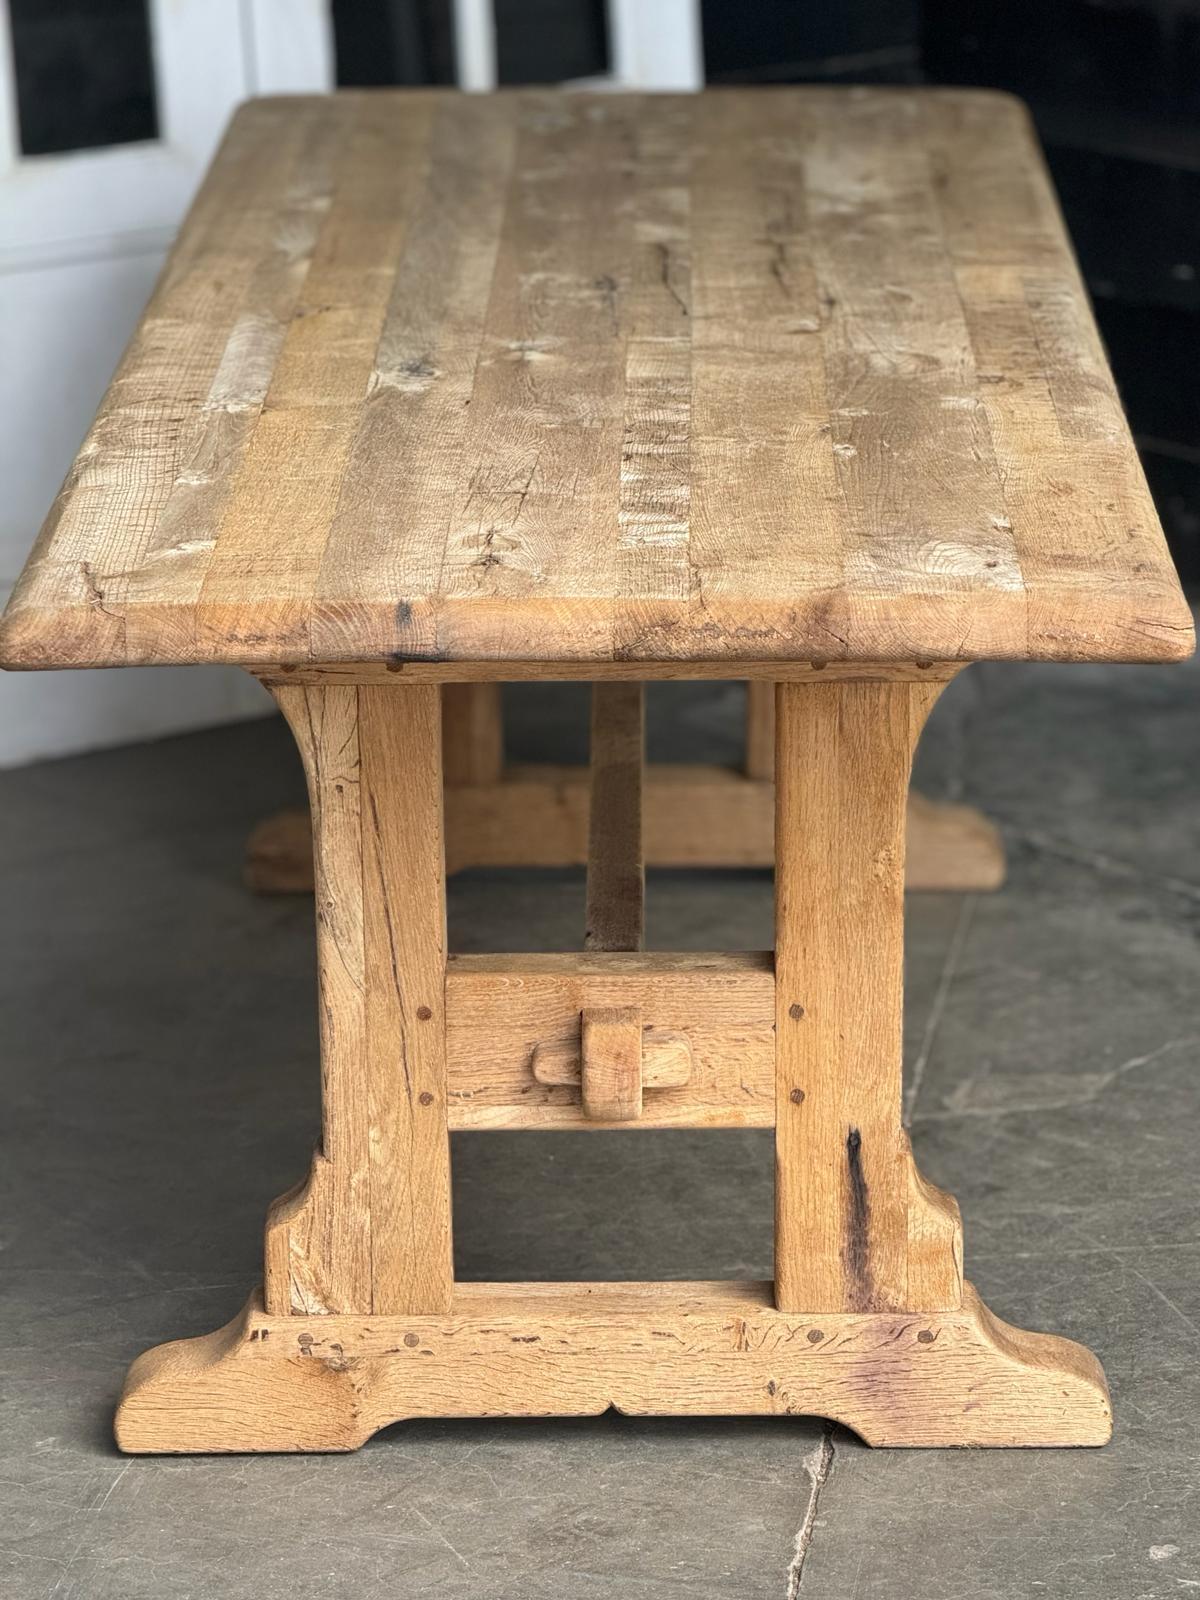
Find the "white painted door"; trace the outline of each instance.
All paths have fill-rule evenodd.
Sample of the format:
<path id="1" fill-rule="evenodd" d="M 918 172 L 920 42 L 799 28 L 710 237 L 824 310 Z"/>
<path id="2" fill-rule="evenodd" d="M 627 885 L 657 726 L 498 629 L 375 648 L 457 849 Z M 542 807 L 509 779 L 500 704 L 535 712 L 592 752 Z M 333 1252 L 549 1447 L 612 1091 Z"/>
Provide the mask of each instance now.
<path id="1" fill-rule="evenodd" d="M 24 33 L 10 26 L 10 0 L 0 0 L 0 486 L 0 600 L 3 604 L 160 270 L 166 250 L 235 104 L 258 93 L 327 89 L 332 82 L 332 53 L 325 0 L 145 0 L 156 123 L 152 137 L 100 147 L 29 154 L 32 120 L 27 90 L 24 127 L 17 72 Z M 162 734 L 266 710 L 263 694 L 248 676 L 232 669 L 192 668 L 50 674 L 0 674 L 0 766 Z M 45 27 L 58 7 L 55 0 L 36 0 L 38 25 Z M 62 5 L 65 28 L 74 7 Z"/>

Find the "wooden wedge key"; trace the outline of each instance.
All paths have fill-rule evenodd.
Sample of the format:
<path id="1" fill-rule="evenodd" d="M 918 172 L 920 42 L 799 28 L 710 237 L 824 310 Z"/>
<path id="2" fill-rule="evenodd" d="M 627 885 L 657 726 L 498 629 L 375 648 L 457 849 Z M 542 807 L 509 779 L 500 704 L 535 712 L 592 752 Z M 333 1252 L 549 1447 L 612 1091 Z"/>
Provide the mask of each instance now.
<path id="1" fill-rule="evenodd" d="M 822 1414 L 881 1446 L 1102 1445 L 1112 1424 L 1101 1366 L 1079 1343 L 1002 1324 L 964 1279 L 960 1210 L 919 1171 L 900 1121 L 905 887 L 995 888 L 1004 867 L 994 831 L 976 812 L 909 795 L 913 749 L 945 686 L 972 661 L 1168 661 L 1190 654 L 1193 633 L 1026 111 L 1010 97 L 977 90 L 784 87 L 684 95 L 415 91 L 267 97 L 239 110 L 0 625 L 0 663 L 13 670 L 234 663 L 266 683 L 293 733 L 307 776 L 309 811 L 263 825 L 250 853 L 250 881 L 314 894 L 323 1113 L 310 1169 L 267 1215 L 261 1283 L 220 1331 L 151 1348 L 132 1365 L 116 1414 L 117 1443 L 130 1452 L 349 1450 L 398 1419 L 453 1416 Z M 449 1130 L 645 1131 L 680 1127 L 774 1129 L 775 1270 L 771 1282 L 458 1283 L 453 1276 Z M 587 864 L 586 926 L 574 953 L 448 952 L 445 872 L 473 865 Z M 775 867 L 773 951 L 645 950 L 645 865 Z M 645 764 L 643 684 L 702 677 L 747 683 L 745 757 L 738 770 Z M 499 685 L 555 678 L 593 683 L 591 759 L 586 769 L 505 763 Z"/>

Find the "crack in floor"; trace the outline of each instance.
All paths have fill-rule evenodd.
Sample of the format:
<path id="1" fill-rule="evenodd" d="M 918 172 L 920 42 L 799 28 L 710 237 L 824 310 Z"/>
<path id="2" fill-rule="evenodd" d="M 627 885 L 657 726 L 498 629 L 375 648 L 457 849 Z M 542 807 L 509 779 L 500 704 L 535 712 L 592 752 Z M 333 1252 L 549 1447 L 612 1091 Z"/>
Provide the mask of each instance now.
<path id="1" fill-rule="evenodd" d="M 937 990 L 928 1015 L 919 1051 L 913 1064 L 903 1099 L 902 1126 L 911 1127 L 914 1118 L 915 1107 L 937 1032 L 965 945 L 977 899 L 976 895 L 968 894 L 963 897 L 943 965 Z"/>
<path id="2" fill-rule="evenodd" d="M 809 1477 L 811 1488 L 803 1519 L 795 1538 L 794 1552 L 787 1571 L 785 1600 L 796 1600 L 800 1593 L 806 1559 L 814 1534 L 821 1490 L 828 1479 L 833 1465 L 835 1453 L 832 1436 L 834 1423 L 827 1423 L 824 1428 L 819 1442 L 801 1464 Z"/>
<path id="3" fill-rule="evenodd" d="M 1147 870 L 1137 864 L 1101 852 L 1080 847 L 1040 830 L 1021 828 L 997 815 L 995 807 L 989 807 L 988 814 L 991 820 L 1000 825 L 1005 837 L 1066 862 L 1091 869 L 1102 875 L 1117 877 L 1164 890 L 1193 901 L 1200 901 L 1200 884 L 1168 874 Z"/>

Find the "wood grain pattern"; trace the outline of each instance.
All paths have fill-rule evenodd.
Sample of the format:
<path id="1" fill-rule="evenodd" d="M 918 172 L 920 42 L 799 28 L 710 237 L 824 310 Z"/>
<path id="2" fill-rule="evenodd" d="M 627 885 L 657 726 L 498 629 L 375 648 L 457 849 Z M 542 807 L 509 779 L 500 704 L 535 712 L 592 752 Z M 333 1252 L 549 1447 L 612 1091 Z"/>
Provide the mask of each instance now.
<path id="1" fill-rule="evenodd" d="M 693 1051 L 688 1034 L 651 1026 L 641 1026 L 640 1066 L 643 1089 L 681 1087 L 691 1081 L 694 1066 Z M 580 1041 L 577 1047 L 574 1042 L 537 1043 L 528 1062 L 534 1078 L 540 1084 L 581 1090 L 584 1072 L 581 1013 Z M 518 1098 L 524 1088 L 523 1083 L 517 1091 Z M 697 1114 L 697 1124 L 703 1119 Z"/>
<path id="2" fill-rule="evenodd" d="M 577 1063 L 581 1053 L 580 1015 L 587 1009 L 633 1008 L 656 1034 L 686 1037 L 691 1047 L 691 1069 L 685 1082 L 650 1089 L 634 1128 L 771 1126 L 774 1121 L 774 976 L 770 952 L 717 954 L 643 953 L 454 956 L 448 961 L 446 1002 L 451 1126 L 457 1129 L 602 1127 L 607 1124 L 583 1118 L 578 1080 L 550 1083 L 535 1076 L 533 1055 L 540 1047 Z"/>
<path id="3" fill-rule="evenodd" d="M 875 1446 L 1101 1445 L 1111 1436 L 1111 1415 L 1104 1375 L 1092 1354 L 1067 1339 L 1013 1329 L 992 1316 L 968 1284 L 960 1308 L 933 1314 L 791 1314 L 773 1307 L 770 1283 L 459 1284 L 448 1315 L 399 1317 L 269 1317 L 257 1297 L 220 1332 L 161 1346 L 138 1357 L 127 1380 L 116 1417 L 116 1441 L 125 1452 L 353 1451 L 386 1424 L 414 1417 L 599 1415 L 612 1406 L 629 1415 L 817 1415 L 837 1420 Z"/>
<path id="4" fill-rule="evenodd" d="M 585 933 L 585 950 L 640 951 L 644 942 L 645 892 L 643 841 L 644 696 L 641 684 L 596 684 L 592 690 Z"/>
<path id="5" fill-rule="evenodd" d="M 961 1305 L 964 1291 L 963 1268 L 963 1229 L 959 1206 L 954 1197 L 925 1179 L 917 1168 L 906 1133 L 902 1134 L 900 1144 L 908 1181 L 907 1276 L 906 1301 L 909 1309 L 930 1311 L 952 1309 Z"/>
<path id="6" fill-rule="evenodd" d="M 642 1113 L 642 1012 L 639 1006 L 584 1007 L 581 1014 L 582 1082 L 582 1107 L 585 1118 L 593 1122 L 627 1123 L 639 1119 Z"/>
<path id="7" fill-rule="evenodd" d="M 269 665 L 358 662 L 700 663 L 1043 659 L 1174 659 L 1190 653 L 1192 632 L 1032 131 L 1018 102 L 980 91 L 787 88 L 671 96 L 412 91 L 258 100 L 239 111 L 140 327 L 13 595 L 0 637 L 0 662 L 20 668 L 206 661 Z"/>
<path id="8" fill-rule="evenodd" d="M 782 1310 L 885 1311 L 912 1306 L 909 1282 L 909 1209 L 913 1194 L 901 1121 L 905 798 L 915 743 L 937 693 L 936 686 L 849 684 L 779 686 L 776 705 L 776 1052 L 776 1293 Z M 924 1246 L 930 1237 L 923 1225 L 916 1230 Z"/>
<path id="9" fill-rule="evenodd" d="M 324 690 L 298 687 L 278 691 L 279 703 L 296 736 L 308 776 L 313 814 L 321 1033 L 323 1133 L 308 1183 L 277 1202 L 267 1222 L 265 1301 L 273 1313 L 435 1311 L 448 1309 L 452 1287 L 444 988 L 446 950 L 440 754 L 441 704 L 437 687 L 333 687 Z"/>
<path id="10" fill-rule="evenodd" d="M 474 684 L 446 684 L 442 686 L 443 726 L 443 759 L 444 781 L 449 786 L 496 783 L 500 778 L 504 763 L 504 741 L 500 684 L 494 682 Z"/>

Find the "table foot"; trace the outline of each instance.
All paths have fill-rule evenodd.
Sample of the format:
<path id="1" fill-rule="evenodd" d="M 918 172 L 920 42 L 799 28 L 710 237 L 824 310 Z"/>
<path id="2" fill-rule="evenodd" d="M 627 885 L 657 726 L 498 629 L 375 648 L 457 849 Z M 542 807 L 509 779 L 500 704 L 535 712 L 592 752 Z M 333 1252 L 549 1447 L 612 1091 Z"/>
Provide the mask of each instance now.
<path id="1" fill-rule="evenodd" d="M 612 1408 L 631 1415 L 818 1415 L 838 1421 L 875 1446 L 1097 1446 L 1110 1438 L 1111 1414 L 1103 1372 L 1092 1353 L 1065 1338 L 1016 1330 L 993 1317 L 968 1284 L 960 1307 L 950 1311 L 796 1314 L 775 1309 L 770 1283 L 460 1284 L 446 1314 L 417 1316 L 267 1315 L 257 1291 L 235 1321 L 214 1334 L 159 1346 L 138 1358 L 129 1373 L 115 1423 L 119 1448 L 134 1453 L 353 1450 L 387 1424 L 417 1418 L 596 1415 Z"/>

